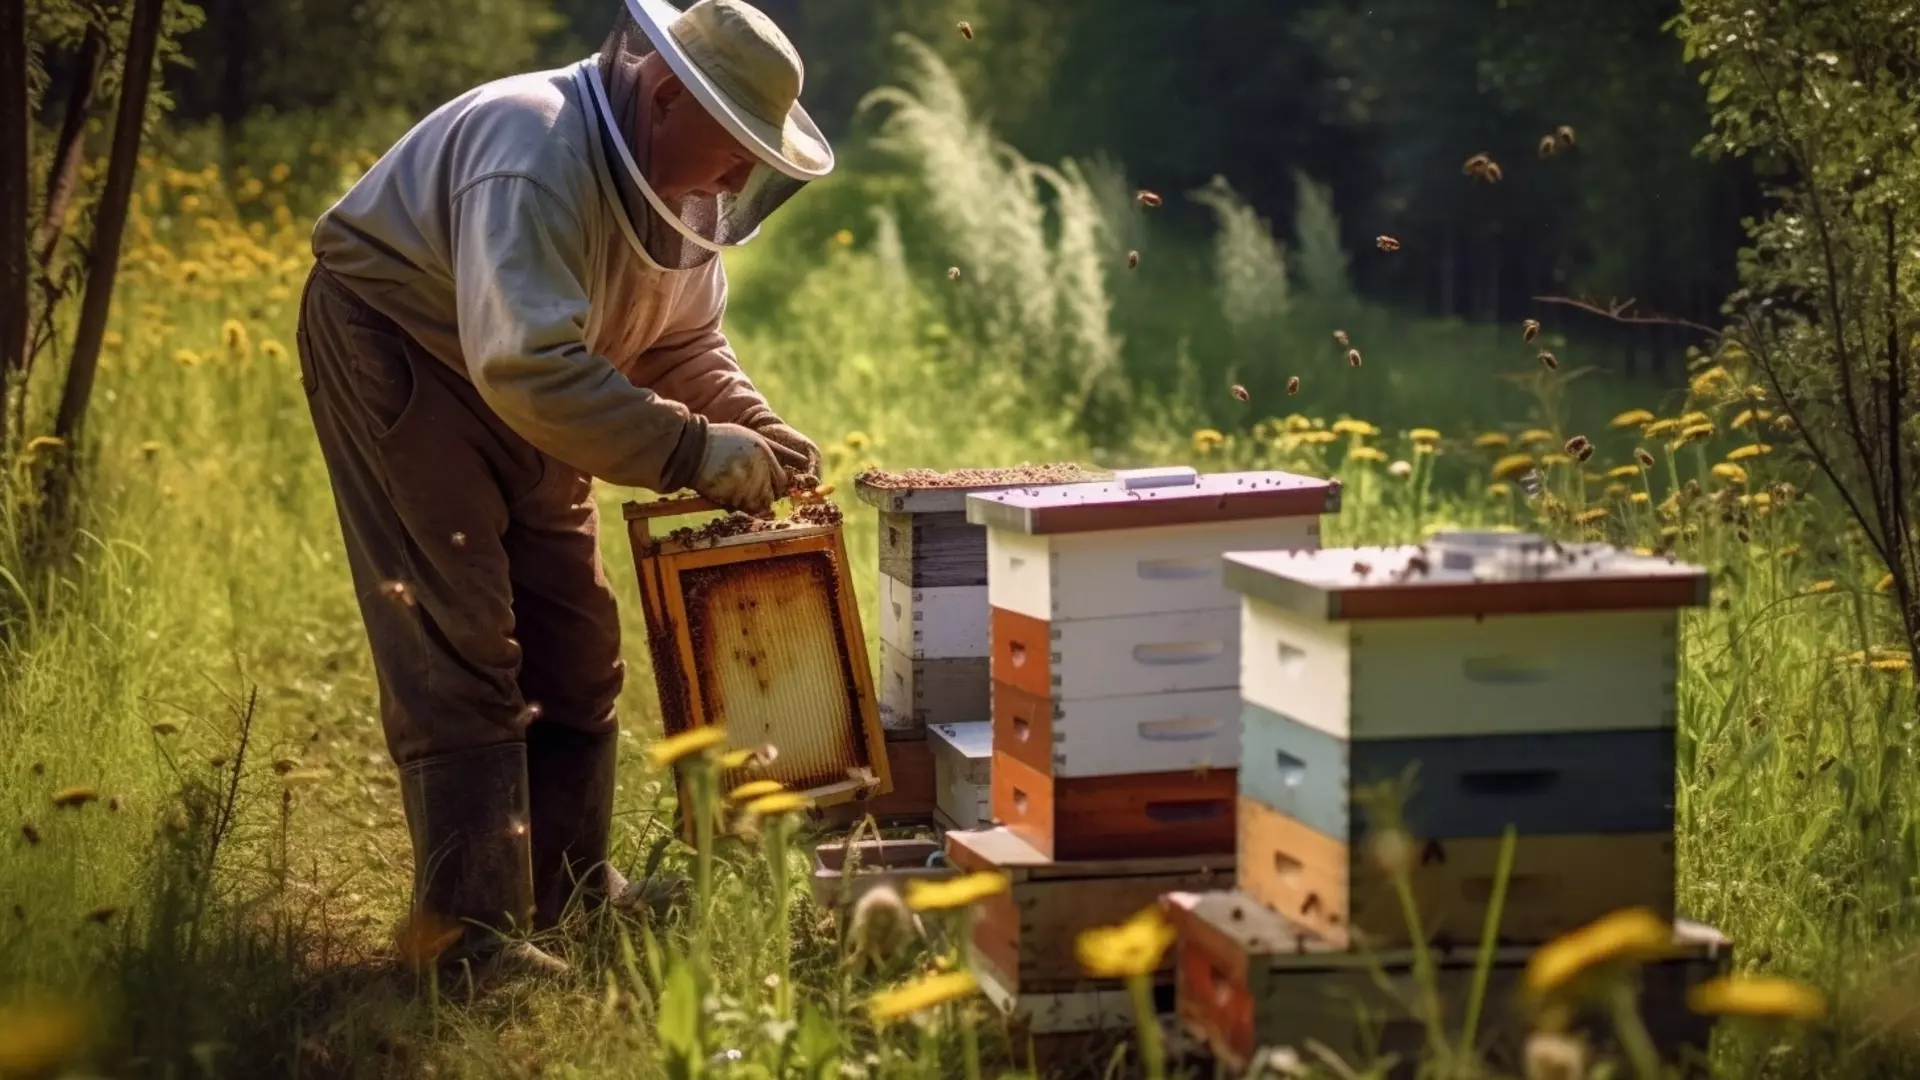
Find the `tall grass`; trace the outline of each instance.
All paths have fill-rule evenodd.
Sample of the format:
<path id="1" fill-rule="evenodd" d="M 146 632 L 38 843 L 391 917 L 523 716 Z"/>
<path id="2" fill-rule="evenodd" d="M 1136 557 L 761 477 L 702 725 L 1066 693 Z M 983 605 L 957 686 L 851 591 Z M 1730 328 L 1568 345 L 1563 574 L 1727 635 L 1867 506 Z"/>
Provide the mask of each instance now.
<path id="1" fill-rule="evenodd" d="M 788 941 L 773 936 L 775 864 L 740 842 L 718 848 L 712 996 L 690 1002 L 678 971 L 695 927 L 602 916 L 570 927 L 575 976 L 462 1004 L 437 995 L 398 966 L 388 933 L 404 907 L 408 858 L 393 772 L 383 755 L 372 674 L 290 343 L 310 213 L 366 160 L 359 149 L 281 139 L 286 158 L 207 172 L 156 159 L 143 177 L 89 444 L 8 462 L 9 500 L 59 452 L 93 455 L 86 519 L 67 558 L 30 566 L 18 550 L 20 513 L 0 518 L 0 568 L 14 601 L 0 660 L 0 1003 L 34 994 L 81 1001 L 96 1014 L 87 1053 L 96 1072 L 120 1076 L 651 1077 L 706 1061 L 720 1075 L 946 1076 L 963 1057 L 955 1024 L 875 1025 L 864 1004 L 883 976 L 853 972 L 848 931 L 798 891 Z M 913 89 L 882 92 L 891 143 L 914 171 L 843 177 L 841 192 L 890 191 L 891 206 L 852 215 L 830 185 L 793 207 L 765 241 L 728 258 L 739 298 L 728 325 L 744 361 L 782 415 L 820 439 L 842 491 L 860 467 L 973 466 L 1056 459 L 1282 468 L 1342 478 L 1348 498 L 1327 524 L 1329 544 L 1408 541 L 1440 526 L 1526 528 L 1669 551 L 1714 571 L 1715 603 L 1684 618 L 1678 819 L 1681 909 L 1733 937 L 1744 965 L 1813 979 L 1834 997 L 1833 1022 L 1810 1033 L 1729 1030 L 1717 1050 L 1719 1076 L 1910 1075 L 1912 975 L 1886 965 L 1915 946 L 1920 784 L 1911 756 L 1913 695 L 1869 554 L 1781 448 L 1726 461 L 1735 448 L 1786 445 L 1734 372 L 1704 357 L 1690 386 L 1664 389 L 1537 370 L 1514 330 L 1422 322 L 1356 306 L 1340 318 L 1368 359 L 1349 370 L 1306 285 L 1258 358 L 1228 341 L 1220 289 L 1246 273 L 1146 221 L 1114 165 L 1038 167 L 995 145 L 931 57 L 909 45 Z M 671 820 L 671 784 L 639 753 L 622 752 L 615 859 L 637 869 Z M 632 673 L 623 700 L 629 751 L 658 734 L 637 604 L 623 584 Z M 1629 404 L 1713 430 L 1680 446 L 1642 421 L 1608 422 Z M 874 515 L 851 512 L 847 537 L 855 567 L 875 566 Z M 1124 388 L 1125 416 L 1096 423 L 1077 408 L 1095 386 Z M 1004 1032 L 974 999 L 989 1062 L 1017 1061 Z M 884 979 L 930 970 L 936 950 L 890 955 Z M 80 784 L 101 796 L 81 809 L 56 810 L 51 793 Z M 618 583 L 630 548 L 613 532 L 602 543 Z M 1599 446 L 1586 464 L 1561 452 L 1575 433 Z M 860 569 L 855 585 L 870 616 L 877 575 Z M 1544 477 L 1536 498 L 1515 482 L 1522 465 Z M 1254 393 L 1244 404 L 1225 393 L 1229 370 Z M 1550 326 L 1554 349 L 1577 359 L 1581 347 Z M 1115 264 L 1121 248 L 1144 252 L 1137 273 Z M 791 964 L 797 995 L 768 988 Z M 627 491 L 600 491 L 610 522 Z M 803 1005 L 791 1028 L 776 1011 L 788 999 Z M 692 855 L 676 844 L 666 865 L 685 871 Z"/>

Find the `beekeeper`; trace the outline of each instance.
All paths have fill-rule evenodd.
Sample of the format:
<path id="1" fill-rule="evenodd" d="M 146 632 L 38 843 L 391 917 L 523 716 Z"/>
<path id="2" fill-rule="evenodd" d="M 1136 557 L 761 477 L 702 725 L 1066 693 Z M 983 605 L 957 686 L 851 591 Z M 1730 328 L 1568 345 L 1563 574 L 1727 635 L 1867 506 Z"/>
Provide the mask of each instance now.
<path id="1" fill-rule="evenodd" d="M 767 216 L 834 165 L 831 149 L 798 101 L 803 75 L 796 49 L 764 14 L 740 0 L 699 0 L 682 13 L 662 0 L 628 0 L 599 53 L 572 67 L 497 80 L 445 104 L 408 132 L 317 224 L 297 334 L 303 382 L 329 474 L 378 679 L 385 737 L 400 774 L 415 863 L 414 924 L 466 927 L 441 956 L 495 970 L 562 971 L 567 965 L 517 931 L 552 926 L 576 892 L 590 903 L 630 901 L 639 890 L 607 864 L 622 665 L 615 599 L 599 556 L 592 478 L 667 493 L 688 488 L 728 508 L 756 514 L 819 472 L 816 445 L 780 419 L 744 374 L 721 328 L 727 288 L 719 252 L 751 238 Z"/>

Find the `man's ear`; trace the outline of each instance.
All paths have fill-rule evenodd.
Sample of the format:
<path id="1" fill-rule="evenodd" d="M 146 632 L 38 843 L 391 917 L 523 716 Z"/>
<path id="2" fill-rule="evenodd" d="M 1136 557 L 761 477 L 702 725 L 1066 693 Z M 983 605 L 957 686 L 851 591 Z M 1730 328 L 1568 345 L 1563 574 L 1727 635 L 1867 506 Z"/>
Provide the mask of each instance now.
<path id="1" fill-rule="evenodd" d="M 665 111 L 682 99 L 686 92 L 686 87 L 677 74 L 669 72 L 661 80 L 654 92 L 654 101 L 656 108 Z"/>

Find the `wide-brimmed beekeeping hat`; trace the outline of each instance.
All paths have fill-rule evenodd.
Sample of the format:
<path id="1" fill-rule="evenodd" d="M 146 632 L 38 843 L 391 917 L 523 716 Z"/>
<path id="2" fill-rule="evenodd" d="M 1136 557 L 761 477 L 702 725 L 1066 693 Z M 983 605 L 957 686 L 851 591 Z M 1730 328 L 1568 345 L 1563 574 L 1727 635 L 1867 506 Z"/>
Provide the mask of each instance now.
<path id="1" fill-rule="evenodd" d="M 835 161 L 829 144 L 799 101 L 805 73 L 797 50 L 770 18 L 743 0 L 698 0 L 682 12 L 666 0 L 623 0 L 623 8 L 599 53 L 587 67 L 616 175 L 645 200 L 628 208 L 648 257 L 668 270 L 699 265 L 721 249 L 750 240 L 763 220 L 808 182 L 829 174 Z M 720 125 L 754 155 L 758 163 L 742 190 L 736 195 L 691 195 L 668 204 L 647 184 L 644 98 L 651 87 L 645 83 L 645 58 L 655 54 Z M 646 221 L 648 210 L 662 221 Z"/>

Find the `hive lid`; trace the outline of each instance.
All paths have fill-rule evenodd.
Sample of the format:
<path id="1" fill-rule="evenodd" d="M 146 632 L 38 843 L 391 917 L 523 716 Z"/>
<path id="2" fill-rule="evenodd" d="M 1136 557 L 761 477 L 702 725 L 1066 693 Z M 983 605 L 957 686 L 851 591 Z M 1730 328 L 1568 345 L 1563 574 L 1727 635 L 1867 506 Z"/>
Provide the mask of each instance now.
<path id="1" fill-rule="evenodd" d="M 990 720 L 960 723 L 940 723 L 929 725 L 929 735 L 970 759 L 990 759 L 993 750 L 992 735 L 992 725 Z"/>
<path id="2" fill-rule="evenodd" d="M 1092 469 L 1071 462 L 1047 465 L 959 470 L 948 472 L 915 469 L 895 474 L 872 469 L 854 478 L 857 498 L 883 511 L 893 513 L 914 513 L 965 512 L 968 493 L 1099 481 L 1112 475 L 1111 471 Z"/>
<path id="3" fill-rule="evenodd" d="M 1642 556 L 1606 544 L 1561 544 L 1530 533 L 1438 533 L 1425 545 L 1289 551 L 1228 552 L 1222 582 L 1238 592 L 1311 618 L 1329 621 L 1674 608 L 1707 605 L 1711 581 L 1705 569 L 1655 556 Z"/>
<path id="4" fill-rule="evenodd" d="M 968 521 L 991 528 L 1040 535 L 1314 515 L 1338 511 L 1340 482 L 1277 471 L 1200 474 L 1189 466 L 1119 471 L 1110 481 L 972 494 L 967 499 Z"/>

